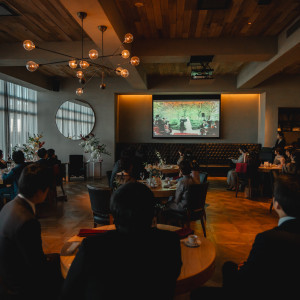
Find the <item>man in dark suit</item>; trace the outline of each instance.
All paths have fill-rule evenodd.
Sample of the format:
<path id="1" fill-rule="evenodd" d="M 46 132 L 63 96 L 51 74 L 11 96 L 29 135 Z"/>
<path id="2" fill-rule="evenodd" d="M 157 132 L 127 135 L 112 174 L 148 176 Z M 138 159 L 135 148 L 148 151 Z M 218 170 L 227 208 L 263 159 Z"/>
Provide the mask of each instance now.
<path id="1" fill-rule="evenodd" d="M 58 294 L 59 283 L 61 279 L 59 271 L 59 260 L 54 255 L 46 257 L 42 249 L 41 230 L 40 224 L 35 216 L 35 205 L 44 201 L 48 191 L 49 177 L 49 173 L 46 168 L 38 164 L 32 164 L 24 168 L 19 181 L 19 192 L 16 198 L 5 205 L 0 213 L 0 299 L 55 299 L 55 293 Z"/>
<path id="2" fill-rule="evenodd" d="M 47 167 L 49 166 L 48 163 L 48 159 L 47 161 L 48 155 L 47 150 L 44 148 L 40 148 L 37 152 L 38 157 L 40 158 L 36 163 L 40 164 Z"/>
<path id="3" fill-rule="evenodd" d="M 153 193 L 145 185 L 138 183 L 126 183 L 114 192 L 111 202 L 111 211 L 114 218 L 116 229 L 93 237 L 89 237 L 84 240 L 71 266 L 64 284 L 62 299 L 86 299 L 90 300 L 97 299 L 172 299 L 177 278 L 181 269 L 181 251 L 179 238 L 176 233 L 157 229 L 151 227 L 154 211 L 154 204 Z"/>
<path id="4" fill-rule="evenodd" d="M 283 175 L 278 177 L 274 185 L 274 193 L 273 206 L 279 217 L 278 226 L 270 230 L 261 233 L 257 235 L 248 258 L 246 262 L 240 266 L 230 262 L 225 263 L 223 267 L 223 286 L 228 288 L 239 289 L 243 289 L 244 293 L 261 291 L 270 293 L 275 292 L 276 294 L 282 292 L 287 293 L 299 289 L 300 275 L 300 210 L 300 188 L 299 179 L 289 177 Z"/>

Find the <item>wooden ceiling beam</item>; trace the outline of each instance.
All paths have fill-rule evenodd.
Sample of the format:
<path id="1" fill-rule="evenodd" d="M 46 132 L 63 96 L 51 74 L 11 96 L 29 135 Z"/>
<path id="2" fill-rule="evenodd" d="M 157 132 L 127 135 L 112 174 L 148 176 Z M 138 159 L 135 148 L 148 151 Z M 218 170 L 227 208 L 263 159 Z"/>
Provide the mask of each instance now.
<path id="1" fill-rule="evenodd" d="M 215 55 L 221 62 L 223 57 L 225 61 L 238 61 L 238 60 L 246 62 L 253 61 L 265 61 L 274 56 L 277 52 L 277 37 L 241 37 L 237 38 L 213 38 L 191 39 L 160 39 L 138 40 L 132 47 L 132 53 L 142 58 L 143 62 L 152 63 L 156 63 L 164 59 L 171 63 L 173 57 L 175 63 L 182 58 L 181 63 L 188 57 L 195 55 Z"/>
<path id="2" fill-rule="evenodd" d="M 250 63 L 243 68 L 240 72 L 237 78 L 237 88 L 251 88 L 255 87 L 272 76 L 278 73 L 287 67 L 299 63 L 300 51 L 300 28 L 299 28 L 287 38 L 286 34 L 288 29 L 284 30 L 278 37 L 278 52 L 272 58 L 267 61 L 263 62 L 254 62 Z M 294 21 L 297 22 L 300 18 Z"/>

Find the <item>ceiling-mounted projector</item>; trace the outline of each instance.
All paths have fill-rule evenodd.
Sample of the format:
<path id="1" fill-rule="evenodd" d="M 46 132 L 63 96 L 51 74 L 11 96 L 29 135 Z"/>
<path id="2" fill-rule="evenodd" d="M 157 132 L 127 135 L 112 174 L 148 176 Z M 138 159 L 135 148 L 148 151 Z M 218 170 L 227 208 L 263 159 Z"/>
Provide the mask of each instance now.
<path id="1" fill-rule="evenodd" d="M 197 80 L 200 79 L 213 79 L 213 73 L 214 69 L 212 69 L 209 65 L 213 58 L 213 56 L 191 56 L 190 63 L 189 61 L 188 66 L 191 66 L 191 79 Z"/>

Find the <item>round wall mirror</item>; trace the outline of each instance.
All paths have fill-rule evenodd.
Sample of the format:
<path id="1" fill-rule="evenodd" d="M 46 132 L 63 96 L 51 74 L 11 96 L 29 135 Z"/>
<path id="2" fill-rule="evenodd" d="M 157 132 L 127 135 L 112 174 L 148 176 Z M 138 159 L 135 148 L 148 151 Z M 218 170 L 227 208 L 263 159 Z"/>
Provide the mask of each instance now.
<path id="1" fill-rule="evenodd" d="M 63 103 L 58 110 L 56 114 L 56 123 L 59 131 L 66 137 L 73 140 L 80 140 L 80 135 L 85 136 L 89 134 L 93 130 L 95 123 L 95 115 L 93 110 L 89 104 L 85 102 L 77 100 L 70 100 Z"/>

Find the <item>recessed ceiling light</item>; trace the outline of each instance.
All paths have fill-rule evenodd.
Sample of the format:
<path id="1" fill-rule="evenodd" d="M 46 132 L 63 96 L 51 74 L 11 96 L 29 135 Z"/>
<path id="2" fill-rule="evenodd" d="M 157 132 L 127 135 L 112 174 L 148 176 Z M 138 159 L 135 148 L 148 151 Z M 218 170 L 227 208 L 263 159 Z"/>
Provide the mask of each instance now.
<path id="1" fill-rule="evenodd" d="M 251 25 L 253 23 L 249 22 L 248 21 L 248 25 Z"/>
<path id="2" fill-rule="evenodd" d="M 136 2 L 134 5 L 139 8 L 144 6 L 144 3 L 140 2 Z"/>

